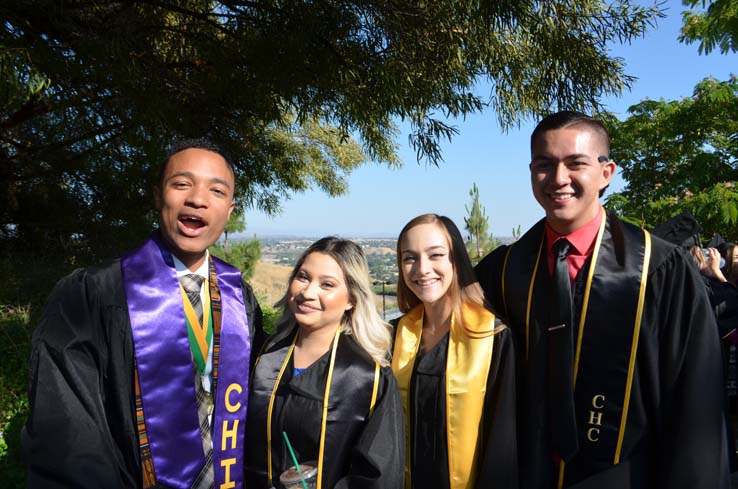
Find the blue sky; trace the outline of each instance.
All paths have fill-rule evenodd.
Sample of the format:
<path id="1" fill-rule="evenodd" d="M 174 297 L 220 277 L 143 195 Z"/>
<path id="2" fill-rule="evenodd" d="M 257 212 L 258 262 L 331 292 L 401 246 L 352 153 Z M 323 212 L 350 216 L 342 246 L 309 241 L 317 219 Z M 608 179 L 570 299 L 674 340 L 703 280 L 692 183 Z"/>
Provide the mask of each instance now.
<path id="1" fill-rule="evenodd" d="M 398 138 L 403 168 L 394 171 L 382 165 L 369 164 L 353 172 L 349 178 L 349 192 L 343 197 L 331 198 L 318 191 L 296 194 L 283 204 L 283 212 L 273 218 L 255 210 L 246 210 L 247 235 L 264 235 L 285 234 L 314 237 L 332 234 L 347 237 L 395 237 L 406 222 L 417 215 L 429 212 L 447 215 L 463 230 L 466 205 L 470 203 L 469 190 L 476 181 L 490 224 L 490 229 L 494 236 L 509 236 L 519 224 L 524 231 L 544 215 L 530 192 L 528 138 L 535 124 L 530 121 L 504 134 L 497 124 L 495 115 L 491 110 L 454 122 L 460 133 L 443 146 L 444 162 L 438 167 L 417 162 L 405 130 Z M 699 56 L 697 44 L 685 45 L 677 42 L 683 7 L 680 0 L 666 1 L 667 16 L 642 38 L 629 45 L 613 47 L 612 53 L 625 59 L 626 72 L 638 78 L 630 91 L 617 98 L 604 99 L 607 108 L 623 119 L 628 107 L 646 98 L 672 100 L 691 95 L 696 83 L 709 75 L 722 80 L 737 72 L 738 54 L 722 55 L 715 52 L 707 56 Z M 617 174 L 610 189 L 617 191 L 625 184 Z M 486 90 L 482 84 L 480 94 Z"/>

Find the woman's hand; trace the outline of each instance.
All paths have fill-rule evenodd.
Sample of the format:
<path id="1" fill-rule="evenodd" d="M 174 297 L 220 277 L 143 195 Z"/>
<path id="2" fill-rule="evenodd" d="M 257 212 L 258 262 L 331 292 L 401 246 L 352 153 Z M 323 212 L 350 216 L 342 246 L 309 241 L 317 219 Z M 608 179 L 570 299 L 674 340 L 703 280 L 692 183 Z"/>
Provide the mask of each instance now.
<path id="1" fill-rule="evenodd" d="M 720 268 L 720 262 L 721 256 L 719 252 L 716 248 L 707 248 L 708 253 L 707 260 L 707 266 L 702 271 L 705 275 L 710 276 L 723 282 L 727 282 L 727 280 L 724 276 Z"/>

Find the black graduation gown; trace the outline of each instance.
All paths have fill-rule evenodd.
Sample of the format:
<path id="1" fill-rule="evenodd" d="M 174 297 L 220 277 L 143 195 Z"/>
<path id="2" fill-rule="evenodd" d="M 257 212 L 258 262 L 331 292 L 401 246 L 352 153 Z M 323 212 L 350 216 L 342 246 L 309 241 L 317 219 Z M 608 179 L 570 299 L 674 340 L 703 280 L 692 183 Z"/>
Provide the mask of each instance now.
<path id="1" fill-rule="evenodd" d="M 717 328 L 704 287 L 698 273 L 682 249 L 653 236 L 644 306 L 634 365 L 629 409 L 624 427 L 619 463 L 615 464 L 610 447 L 620 432 L 619 417 L 600 416 L 597 407 L 606 403 L 590 394 L 607 388 L 613 378 L 596 378 L 584 368 L 576 385 L 575 396 L 579 451 L 566 467 L 563 487 L 608 489 L 653 488 L 715 489 L 728 487 L 726 446 L 722 412 L 722 376 Z M 477 265 L 477 275 L 488 299 L 513 330 L 518 356 L 520 414 L 518 420 L 521 478 L 521 486 L 533 489 L 549 489 L 555 482 L 546 405 L 546 330 L 548 313 L 549 276 L 543 255 L 533 291 L 529 336 L 526 340 L 525 315 L 530 274 L 544 230 L 542 220 L 511 247 L 521 250 L 534 250 L 523 255 L 510 253 L 505 276 L 505 298 L 502 297 L 502 271 L 509 246 L 498 248 Z M 616 277 L 628 263 L 634 236 L 642 236 L 642 231 L 608 214 L 600 253 L 612 269 L 602 266 L 598 260 L 582 345 L 582 357 L 589 366 L 607 365 L 622 357 L 621 348 L 592 333 L 597 324 L 616 324 L 615 328 L 632 328 L 632 318 L 621 318 L 621 298 L 613 295 Z M 591 263 L 591 257 L 577 278 L 574 290 L 577 319 L 581 313 L 585 279 Z M 589 433 L 596 442 L 588 440 L 588 430 L 594 427 L 599 431 Z M 513 277 L 526 275 L 521 281 Z"/>
<path id="2" fill-rule="evenodd" d="M 404 417 L 395 379 L 389 366 L 380 368 L 376 402 L 370 415 L 371 396 L 374 383 L 375 363 L 350 335 L 340 334 L 328 404 L 322 485 L 323 489 L 402 489 L 404 478 Z M 295 378 L 291 359 L 285 369 L 274 399 L 271 436 L 274 486 L 278 483 L 279 474 L 293 465 L 281 433 L 286 431 L 299 462 L 318 461 L 324 393 L 331 355 L 329 351 Z M 293 329 L 277 333 L 269 339 L 254 368 L 247 412 L 245 470 L 245 487 L 252 489 L 265 489 L 269 487 L 267 472 L 267 412 L 273 388 L 295 334 Z"/>
<path id="3" fill-rule="evenodd" d="M 414 489 L 449 489 L 448 449 L 446 427 L 446 405 L 445 372 L 449 338 L 449 333 L 429 351 L 417 353 L 410 390 L 411 462 L 411 481 Z M 509 328 L 496 333 L 487 384 L 482 424 L 482 449 L 479 460 L 476 487 L 481 489 L 494 487 L 507 489 L 517 487 L 517 463 L 515 421 L 515 368 L 511 334 Z"/>
<path id="4" fill-rule="evenodd" d="M 22 448 L 27 469 L 27 487 L 40 489 L 69 488 L 111 489 L 140 487 L 142 482 L 138 436 L 136 427 L 133 341 L 119 259 L 104 266 L 77 270 L 58 282 L 50 296 L 32 338 L 29 396 L 30 414 L 22 433 Z M 264 340 L 261 311 L 250 287 L 244 281 L 242 287 L 253 349 L 258 349 Z"/>
<path id="5" fill-rule="evenodd" d="M 721 337 L 725 337 L 738 327 L 738 288 L 733 284 L 729 282 L 723 282 L 711 277 L 703 276 L 703 280 L 708 290 L 708 295 L 716 317 L 719 330 Z"/>
<path id="6" fill-rule="evenodd" d="M 731 282 L 722 282 L 712 277 L 701 275 L 707 288 L 709 298 L 715 314 L 721 339 L 721 346 L 723 358 L 726 421 L 728 428 L 727 436 L 728 440 L 728 452 L 730 469 L 731 473 L 738 470 L 738 457 L 735 450 L 735 426 L 733 422 L 733 418 L 730 414 L 731 386 L 735 384 L 734 373 L 730 371 L 730 348 L 734 341 L 738 324 L 738 289 Z"/>

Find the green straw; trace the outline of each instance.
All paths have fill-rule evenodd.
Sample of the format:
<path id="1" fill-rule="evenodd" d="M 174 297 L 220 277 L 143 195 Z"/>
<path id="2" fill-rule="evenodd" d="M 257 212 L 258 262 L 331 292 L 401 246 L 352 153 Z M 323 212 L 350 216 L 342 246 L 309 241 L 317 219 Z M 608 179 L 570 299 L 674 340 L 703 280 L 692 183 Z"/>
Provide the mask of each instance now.
<path id="1" fill-rule="evenodd" d="M 282 434 L 284 438 L 289 452 L 299 476 L 302 483 L 304 489 L 308 489 L 307 483 L 302 476 L 302 471 L 288 437 L 285 431 L 283 431 Z"/>

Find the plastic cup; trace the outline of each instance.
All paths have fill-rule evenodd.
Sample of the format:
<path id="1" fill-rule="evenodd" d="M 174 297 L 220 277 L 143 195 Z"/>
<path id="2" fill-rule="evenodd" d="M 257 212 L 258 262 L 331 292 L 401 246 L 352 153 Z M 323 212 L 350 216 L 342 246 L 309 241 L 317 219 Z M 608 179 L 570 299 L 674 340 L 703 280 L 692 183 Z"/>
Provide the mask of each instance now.
<path id="1" fill-rule="evenodd" d="M 299 464 L 299 471 L 293 466 L 286 470 L 280 475 L 279 479 L 284 489 L 304 489 L 300 478 L 304 479 L 307 485 L 308 489 L 316 489 L 317 485 L 317 462 L 313 461 L 309 461 Z"/>

